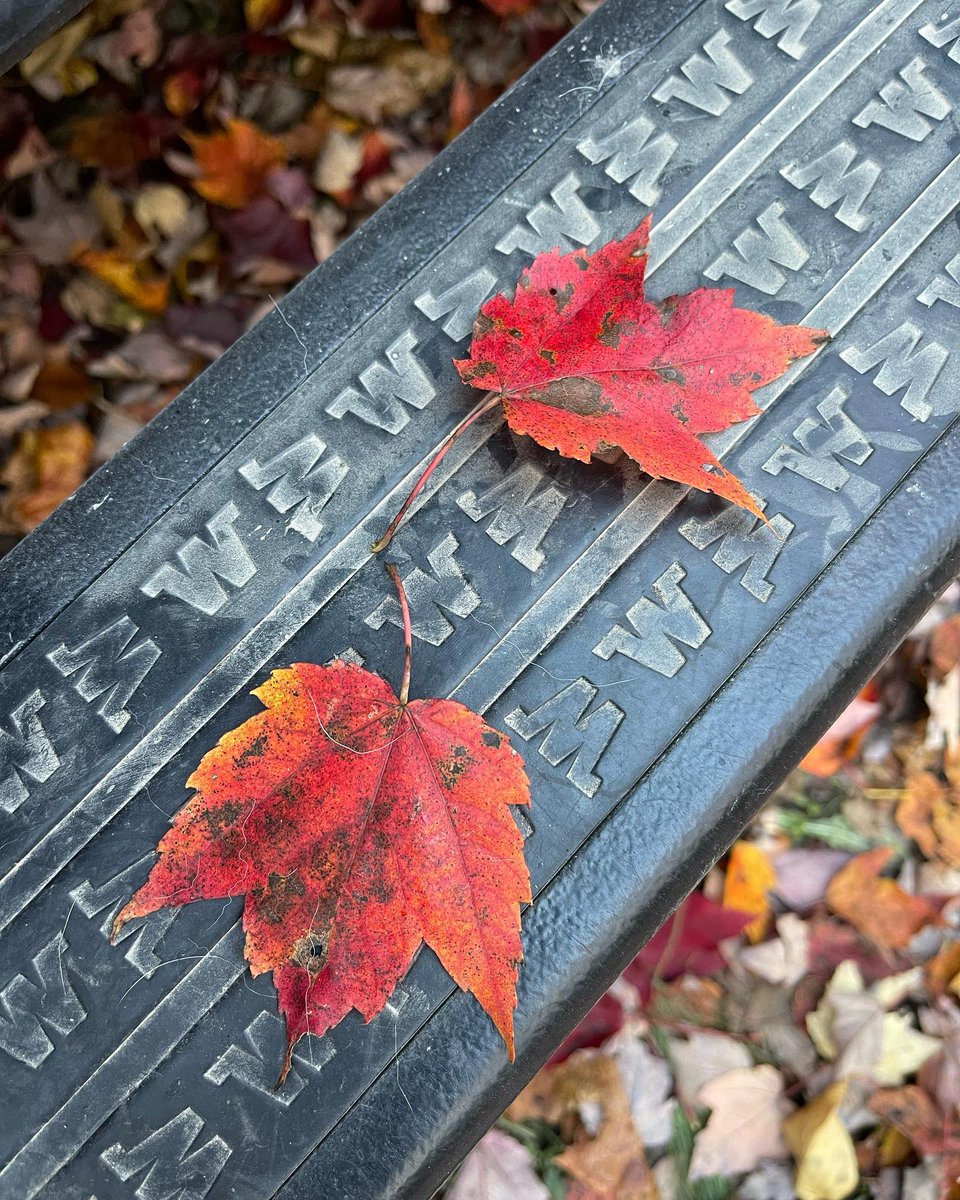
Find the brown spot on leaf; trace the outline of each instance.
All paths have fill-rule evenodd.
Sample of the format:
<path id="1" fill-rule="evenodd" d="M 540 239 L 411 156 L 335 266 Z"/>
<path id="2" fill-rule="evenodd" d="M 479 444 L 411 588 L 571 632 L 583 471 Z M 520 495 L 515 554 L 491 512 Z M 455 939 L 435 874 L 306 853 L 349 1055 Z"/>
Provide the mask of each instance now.
<path id="1" fill-rule="evenodd" d="M 656 373 L 666 382 L 675 384 L 682 387 L 686 385 L 686 377 L 677 367 L 668 365 L 655 368 Z"/>
<path id="2" fill-rule="evenodd" d="M 619 346 L 623 332 L 622 324 L 615 321 L 613 311 L 607 311 L 603 315 L 597 339 L 601 344 L 613 348 Z"/>
<path id="3" fill-rule="evenodd" d="M 612 405 L 604 399 L 602 385 L 596 381 L 581 377 L 570 377 L 551 382 L 543 387 L 530 392 L 531 399 L 543 404 L 582 416 L 598 416 L 604 413 L 613 411 Z"/>
<path id="4" fill-rule="evenodd" d="M 482 733 L 481 738 L 484 744 L 491 748 L 498 749 L 502 742 L 501 736 L 494 729 L 487 729 Z"/>

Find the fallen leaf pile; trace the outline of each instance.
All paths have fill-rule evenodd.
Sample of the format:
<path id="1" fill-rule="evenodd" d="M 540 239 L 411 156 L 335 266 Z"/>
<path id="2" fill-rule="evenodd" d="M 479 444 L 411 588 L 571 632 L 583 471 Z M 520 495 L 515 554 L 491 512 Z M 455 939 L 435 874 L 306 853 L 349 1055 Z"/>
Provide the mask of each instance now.
<path id="1" fill-rule="evenodd" d="M 960 1196 L 960 865 L 954 820 L 960 801 L 960 585 L 955 583 L 727 855 L 659 932 L 497 1123 L 442 1195 L 458 1200 L 550 1195 L 551 1200 L 866 1200 L 958 1200 Z M 512 1138 L 509 1161 L 515 1190 L 484 1190 L 476 1168 Z"/>
<path id="2" fill-rule="evenodd" d="M 95 0 L 1 80 L 0 111 L 0 550 L 33 528 L 67 495 L 409 179 L 593 6 L 592 0 L 305 0 Z"/>

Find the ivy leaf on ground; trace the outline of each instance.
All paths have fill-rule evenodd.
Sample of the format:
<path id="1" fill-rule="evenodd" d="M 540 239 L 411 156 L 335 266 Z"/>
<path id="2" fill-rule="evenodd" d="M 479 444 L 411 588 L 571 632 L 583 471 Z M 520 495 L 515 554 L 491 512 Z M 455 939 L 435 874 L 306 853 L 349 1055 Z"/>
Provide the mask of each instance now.
<path id="1" fill-rule="evenodd" d="M 468 358 L 456 364 L 465 383 L 500 395 L 510 427 L 549 448 L 582 461 L 613 447 L 620 447 L 648 473 L 718 494 L 762 517 L 762 511 L 744 487 L 709 451 L 699 437 L 760 413 L 750 393 L 781 375 L 796 359 L 809 355 L 829 337 L 824 331 L 780 325 L 767 316 L 734 307 L 731 289 L 700 289 L 656 304 L 645 297 L 644 283 L 651 218 L 647 218 L 636 231 L 591 253 L 582 248 L 566 255 L 555 249 L 539 255 L 521 275 L 513 300 L 500 293 L 481 306 Z"/>
<path id="2" fill-rule="evenodd" d="M 195 792 L 160 843 L 158 859 L 147 881 L 115 919 L 114 936 L 130 919 L 195 900 L 244 895 L 245 953 L 254 976 L 272 970 L 288 1035 L 285 1076 L 294 1044 L 306 1033 L 321 1035 L 355 1007 L 368 1022 L 381 1010 L 424 942 L 432 948 L 455 981 L 479 1000 L 513 1053 L 513 1017 L 520 960 L 520 904 L 532 899 L 520 832 L 509 806 L 529 804 L 529 787 L 522 760 L 507 739 L 461 703 L 440 699 L 408 701 L 411 638 L 409 612 L 397 571 L 390 569 L 400 594 L 407 654 L 400 698 L 380 676 L 340 659 L 327 666 L 300 663 L 278 671 L 254 691 L 266 709 L 225 735 L 187 780 Z"/>

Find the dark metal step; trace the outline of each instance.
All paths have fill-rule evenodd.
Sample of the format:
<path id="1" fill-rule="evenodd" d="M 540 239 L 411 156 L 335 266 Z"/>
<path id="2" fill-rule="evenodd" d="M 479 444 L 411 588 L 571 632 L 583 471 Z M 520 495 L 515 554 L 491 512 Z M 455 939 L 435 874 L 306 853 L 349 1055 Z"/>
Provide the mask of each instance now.
<path id="1" fill-rule="evenodd" d="M 939 0 L 709 0 L 699 5 L 610 0 L 599 10 L 0 565 L 3 652 L 0 749 L 0 1197 L 115 1200 L 426 1197 L 698 878 L 960 565 L 960 390 L 958 386 L 960 5 Z M 244 971 L 235 903 L 198 905 L 136 923 L 114 949 L 105 937 L 118 906 L 143 879 L 192 768 L 220 735 L 260 707 L 248 693 L 274 666 L 350 653 L 390 677 L 399 674 L 398 615 L 387 578 L 367 550 L 432 449 L 472 401 L 452 370 L 479 303 L 541 249 L 604 241 L 634 228 L 652 205 L 656 213 L 649 292 L 658 298 L 707 283 L 737 287 L 739 301 L 783 319 L 831 328 L 835 341 L 761 394 L 767 415 L 715 439 L 730 464 L 764 500 L 777 537 L 743 511 L 644 477 L 626 462 L 582 466 L 538 449 L 491 421 L 476 424 L 432 479 L 429 499 L 393 543 L 414 609 L 416 693 L 457 696 L 509 732 L 526 759 L 534 793 L 527 853 L 537 898 L 526 916 L 514 1066 L 484 1015 L 424 953 L 382 1016 L 301 1043 L 288 1084 L 273 1091 L 282 1037 L 271 984 Z"/>

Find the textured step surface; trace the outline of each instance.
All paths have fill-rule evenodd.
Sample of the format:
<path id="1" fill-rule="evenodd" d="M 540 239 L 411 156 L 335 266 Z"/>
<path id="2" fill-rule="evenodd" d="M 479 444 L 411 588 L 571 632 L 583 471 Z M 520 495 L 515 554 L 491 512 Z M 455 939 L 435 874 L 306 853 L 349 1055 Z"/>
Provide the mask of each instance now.
<path id="1" fill-rule="evenodd" d="M 115 1200 L 425 1197 L 705 869 L 960 564 L 958 128 L 960 5 L 939 0 L 707 0 L 699 5 L 610 0 L 548 58 L 0 566 L 0 1063 L 0 1197 Z M 453 694 L 511 733 L 529 766 L 534 798 L 526 847 L 537 899 L 526 917 L 514 1067 L 480 1009 L 424 953 L 382 1016 L 301 1043 L 289 1081 L 274 1091 L 282 1037 L 270 983 L 244 971 L 235 903 L 199 905 L 132 924 L 114 949 L 105 938 L 115 911 L 145 875 L 192 767 L 220 735 L 259 708 L 249 692 L 273 666 L 347 653 L 391 677 L 398 675 L 399 613 L 381 564 L 366 552 L 432 449 L 471 401 L 452 368 L 479 303 L 542 248 L 598 243 L 631 229 L 654 207 L 650 294 L 658 298 L 706 283 L 735 287 L 742 304 L 833 331 L 835 341 L 758 396 L 767 414 L 716 439 L 715 447 L 761 498 L 777 537 L 744 512 L 644 477 L 628 463 L 576 465 L 511 436 L 496 420 L 476 424 L 432 479 L 428 500 L 393 544 L 413 607 L 416 694 Z"/>

